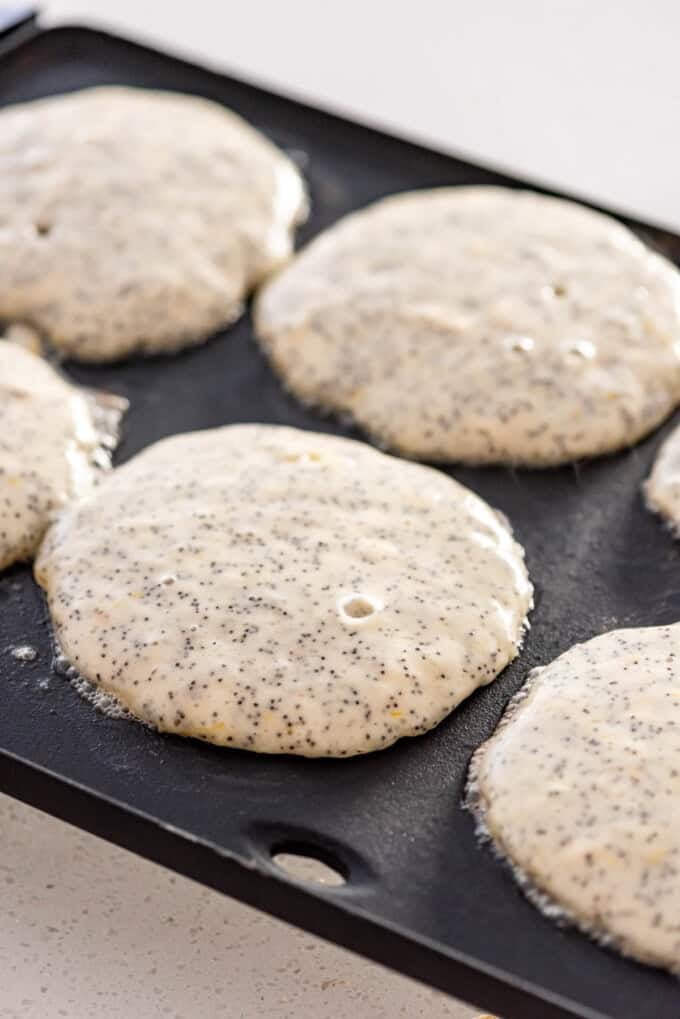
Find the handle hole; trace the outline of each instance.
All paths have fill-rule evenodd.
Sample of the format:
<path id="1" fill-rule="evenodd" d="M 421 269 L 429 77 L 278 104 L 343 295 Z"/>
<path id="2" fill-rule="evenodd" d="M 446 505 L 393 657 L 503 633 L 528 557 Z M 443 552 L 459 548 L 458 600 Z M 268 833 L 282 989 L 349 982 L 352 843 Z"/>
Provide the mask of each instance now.
<path id="1" fill-rule="evenodd" d="M 271 850 L 271 861 L 288 876 L 297 881 L 329 887 L 340 887 L 346 884 L 349 878 L 349 872 L 346 866 L 333 854 L 326 850 L 306 843 L 294 842 L 277 843 Z"/>

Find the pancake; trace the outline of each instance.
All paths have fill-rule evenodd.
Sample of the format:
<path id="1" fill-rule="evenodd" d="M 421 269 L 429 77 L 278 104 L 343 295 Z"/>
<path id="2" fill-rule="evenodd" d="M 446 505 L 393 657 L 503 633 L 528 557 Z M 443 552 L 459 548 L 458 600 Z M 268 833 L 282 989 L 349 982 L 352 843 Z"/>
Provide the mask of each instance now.
<path id="1" fill-rule="evenodd" d="M 292 227 L 306 216 L 304 183 L 291 161 L 261 134 L 222 106 L 197 97 L 119 87 L 101 87 L 8 107 L 0 112 L 0 160 L 4 186 L 0 202 L 0 319 L 32 325 L 66 356 L 83 361 L 112 362 L 135 353 L 151 354 L 170 352 L 201 341 L 239 316 L 246 294 L 292 253 Z"/>
<path id="2" fill-rule="evenodd" d="M 127 404 L 118 397 L 82 390 L 70 384 L 43 360 L 22 347 L 0 339 L 0 569 L 33 556 L 47 527 L 58 511 L 71 501 L 88 493 L 102 471 L 110 465 L 110 454 L 116 443 L 119 420 Z"/>
<path id="3" fill-rule="evenodd" d="M 470 805 L 499 852 L 515 866 L 515 873 L 530 897 L 553 918 L 568 920 L 601 941 L 642 962 L 664 967 L 680 974 L 680 664 L 680 623 L 671 626 L 613 631 L 573 647 L 545 668 L 533 670 L 525 687 L 510 706 L 495 734 L 476 752 L 471 766 Z"/>
<path id="4" fill-rule="evenodd" d="M 256 306 L 256 328 L 262 346 L 287 388 L 303 402 L 350 417 L 379 442 L 407 456 L 435 461 L 544 467 L 606 453 L 631 445 L 661 422 L 680 401 L 680 274 L 618 222 L 576 204 L 535 194 L 490 187 L 455 187 L 394 195 L 345 218 L 314 240 L 260 292 Z"/>
<path id="5" fill-rule="evenodd" d="M 648 507 L 666 520 L 676 535 L 680 534 L 680 428 L 675 428 L 661 447 L 655 460 L 652 471 L 644 486 L 644 493 Z"/>
<path id="6" fill-rule="evenodd" d="M 48 534 L 36 565 L 36 577 L 45 590 L 57 641 L 80 676 L 115 696 L 132 714 L 160 730 L 260 752 L 341 757 L 379 749 L 434 727 L 477 687 L 490 682 L 518 652 L 532 596 L 522 552 L 505 521 L 473 493 L 437 471 L 389 457 L 356 441 L 276 426 L 240 425 L 164 439 L 115 471 L 91 497 L 64 513 Z"/>

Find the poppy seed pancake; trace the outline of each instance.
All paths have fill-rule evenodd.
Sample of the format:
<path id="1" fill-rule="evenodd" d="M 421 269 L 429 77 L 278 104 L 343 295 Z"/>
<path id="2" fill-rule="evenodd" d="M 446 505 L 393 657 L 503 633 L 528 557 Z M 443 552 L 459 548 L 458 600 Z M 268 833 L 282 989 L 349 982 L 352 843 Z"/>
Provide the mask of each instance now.
<path id="1" fill-rule="evenodd" d="M 533 594 L 521 551 L 505 521 L 472 492 L 435 470 L 392 458 L 356 441 L 276 426 L 237 425 L 164 439 L 117 470 L 97 493 L 64 515 L 49 532 L 36 565 L 36 577 L 46 591 L 56 637 L 66 657 L 84 678 L 115 695 L 131 713 L 161 730 L 261 752 L 341 757 L 376 750 L 434 727 L 477 687 L 492 681 L 518 652 Z"/>
<path id="2" fill-rule="evenodd" d="M 680 401 L 680 275 L 673 265 L 649 250 L 621 223 L 577 204 L 532 193 L 492 187 L 455 187 L 393 195 L 341 220 L 310 243 L 258 295 L 254 316 L 260 343 L 286 386 L 302 401 L 352 418 L 380 443 L 406 456 L 432 461 L 547 466 L 605 453 L 633 444 L 662 421 Z"/>
<path id="3" fill-rule="evenodd" d="M 666 520 L 676 535 L 680 534 L 680 428 L 676 427 L 666 439 L 657 453 L 650 476 L 645 482 L 643 490 L 647 506 Z"/>
<path id="4" fill-rule="evenodd" d="M 33 556 L 46 529 L 54 517 L 66 504 L 88 492 L 104 468 L 110 467 L 110 454 L 116 443 L 119 422 L 127 404 L 122 398 L 84 390 L 72 385 L 41 358 L 13 343 L 0 339 L 0 569 Z"/>
<path id="5" fill-rule="evenodd" d="M 119 87 L 100 87 L 8 107 L 0 111 L 0 158 L 3 186 L 0 202 L 0 320 L 31 324 L 58 350 L 79 361 L 114 361 L 133 354 L 170 352 L 200 342 L 239 316 L 246 294 L 292 253 L 292 229 L 306 214 L 305 188 L 295 165 L 266 138 L 229 110 L 200 97 Z"/>
<path id="6" fill-rule="evenodd" d="M 680 624 L 668 626 L 612 631 L 571 648 L 550 664 L 531 673 L 526 685 L 511 704 L 495 733 L 475 754 L 471 768 L 470 805 L 499 852 L 517 868 L 516 874 L 530 897 L 551 917 L 573 922 L 585 931 L 638 960 L 680 972 Z"/>

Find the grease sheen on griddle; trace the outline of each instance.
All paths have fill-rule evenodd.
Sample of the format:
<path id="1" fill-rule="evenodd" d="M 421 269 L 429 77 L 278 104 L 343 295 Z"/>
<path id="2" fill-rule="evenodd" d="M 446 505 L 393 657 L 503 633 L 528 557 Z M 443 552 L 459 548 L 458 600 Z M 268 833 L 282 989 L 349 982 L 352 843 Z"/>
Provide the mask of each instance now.
<path id="1" fill-rule="evenodd" d="M 65 513 L 49 532 L 36 565 L 36 576 L 46 591 L 57 640 L 79 674 L 117 696 L 132 713 L 162 730 L 262 752 L 286 752 L 310 756 L 343 756 L 376 750 L 435 726 L 478 686 L 490 682 L 518 652 L 532 596 L 522 553 L 505 521 L 469 490 L 435 470 L 389 457 L 360 442 L 277 426 L 240 425 L 164 439 L 116 471 L 94 495 Z"/>
<path id="2" fill-rule="evenodd" d="M 471 771 L 471 806 L 500 852 L 518 868 L 517 874 L 531 898 L 551 916 L 569 919 L 589 933 L 641 961 L 680 972 L 680 624 L 669 626 L 613 631 L 571 648 L 548 666 L 531 672 L 527 686 L 510 706 L 495 735 L 476 752 Z"/>
<path id="3" fill-rule="evenodd" d="M 548 466 L 609 452 L 634 443 L 661 422 L 680 401 L 680 273 L 614 220 L 568 201 L 494 187 L 455 187 L 395 195 L 348 216 L 319 236 L 261 291 L 256 304 L 256 326 L 262 345 L 286 385 L 303 401 L 350 416 L 379 441 L 405 455 L 429 460 Z"/>

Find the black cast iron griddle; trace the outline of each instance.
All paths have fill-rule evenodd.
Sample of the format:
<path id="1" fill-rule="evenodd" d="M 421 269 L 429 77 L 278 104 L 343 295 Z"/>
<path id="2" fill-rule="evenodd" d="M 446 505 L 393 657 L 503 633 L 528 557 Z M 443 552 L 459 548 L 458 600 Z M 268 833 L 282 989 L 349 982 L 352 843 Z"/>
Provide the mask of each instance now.
<path id="1" fill-rule="evenodd" d="M 507 869 L 475 841 L 472 819 L 460 807 L 469 755 L 489 734 L 530 667 L 547 662 L 574 643 L 614 627 L 669 623 L 680 618 L 680 553 L 660 523 L 642 505 L 639 489 L 667 427 L 628 453 L 571 468 L 533 473 L 502 469 L 454 470 L 452 474 L 508 514 L 524 546 L 538 595 L 532 628 L 521 658 L 490 686 L 474 695 L 433 733 L 364 758 L 332 762 L 258 756 L 149 732 L 140 726 L 99 715 L 53 672 L 45 606 L 26 566 L 0 577 L 0 789 L 246 902 L 510 1019 L 602 1018 L 651 1019 L 680 1016 L 680 983 L 664 973 L 624 960 L 572 930 L 559 930 L 524 899 Z M 121 83 L 193 92 L 226 103 L 298 156 L 310 183 L 314 212 L 301 237 L 310 237 L 345 213 L 391 191 L 444 184 L 521 182 L 370 130 L 115 37 L 82 28 L 62 28 L 34 34 L 0 59 L 0 104 L 101 83 Z M 176 356 L 107 367 L 67 366 L 75 380 L 122 394 L 132 401 L 118 462 L 169 433 L 254 420 L 343 433 L 341 426 L 302 408 L 284 393 L 253 343 L 248 316 L 204 346 Z M 349 879 L 343 888 L 326 890 L 293 882 L 273 865 L 270 854 L 281 847 L 302 849 L 337 866 Z M 680 256 L 680 237 L 633 224 L 672 256 Z M 6 650 L 25 641 L 40 651 L 34 664 L 18 664 Z"/>

